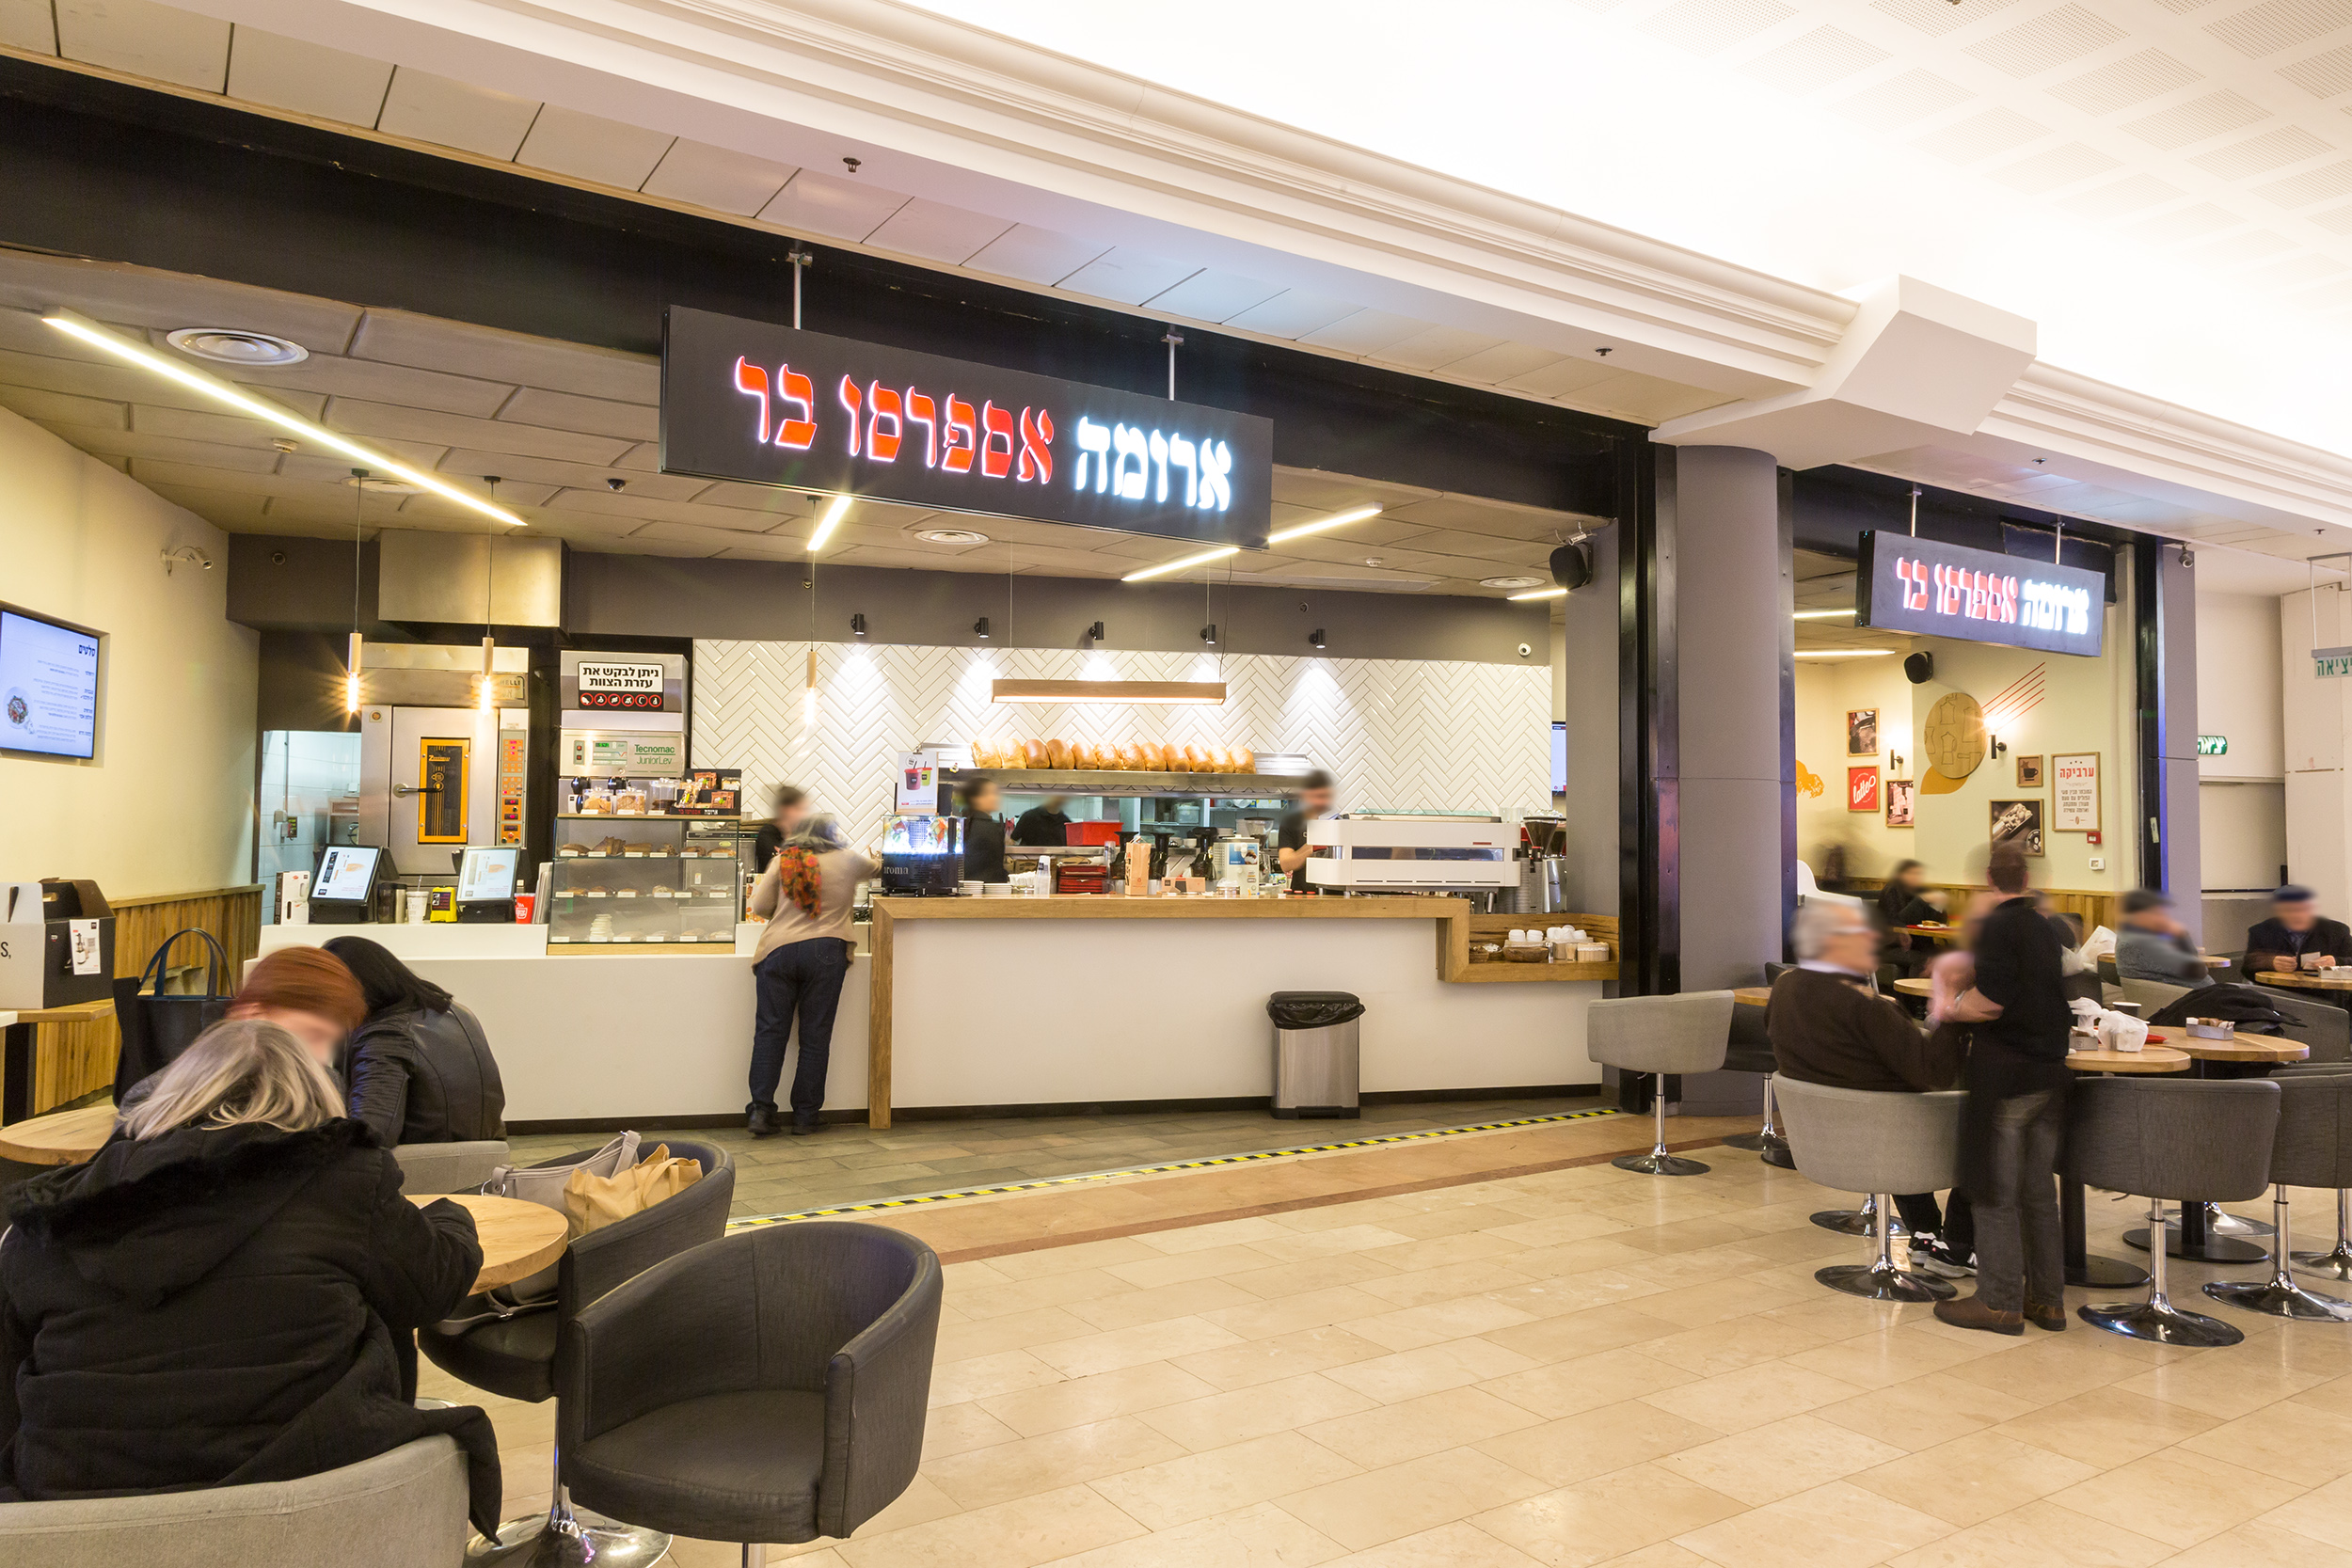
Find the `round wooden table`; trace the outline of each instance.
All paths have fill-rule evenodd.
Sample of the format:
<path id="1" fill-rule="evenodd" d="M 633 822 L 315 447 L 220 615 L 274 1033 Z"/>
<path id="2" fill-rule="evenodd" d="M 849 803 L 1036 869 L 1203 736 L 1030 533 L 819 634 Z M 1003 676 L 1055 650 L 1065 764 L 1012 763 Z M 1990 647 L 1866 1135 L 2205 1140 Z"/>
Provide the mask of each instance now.
<path id="1" fill-rule="evenodd" d="M 1938 941 L 1957 941 L 1964 934 L 1962 927 L 1947 925 L 1915 925 L 1899 927 L 1895 928 L 1908 934 Z"/>
<path id="2" fill-rule="evenodd" d="M 2184 1029 L 2168 1037 L 2169 1043 L 2197 1061 L 2269 1065 L 2308 1059 L 2309 1046 L 2284 1037 L 2242 1036 L 2228 1041 L 2190 1037 Z"/>
<path id="3" fill-rule="evenodd" d="M 519 1199 L 466 1194 L 458 1195 L 410 1195 L 410 1200 L 421 1207 L 445 1199 L 467 1209 L 473 1215 L 483 1253 L 483 1263 L 472 1289 L 475 1293 L 528 1277 L 558 1261 L 567 1245 L 568 1222 L 564 1214 L 542 1205 Z"/>
<path id="4" fill-rule="evenodd" d="M 1894 980 L 1894 988 L 1899 994 L 1922 997 L 1931 996 L 1933 989 L 1932 981 L 1925 977 L 1901 977 Z"/>
<path id="5" fill-rule="evenodd" d="M 1743 987 L 1734 989 L 1735 1005 L 1764 1006 L 1770 1003 L 1771 987 Z"/>
<path id="6" fill-rule="evenodd" d="M 2258 983 L 2291 989 L 2305 989 L 2336 991 L 2352 990 L 2352 980 L 2328 979 L 2306 972 L 2281 973 L 2271 971 L 2253 972 L 2252 978 Z"/>
<path id="7" fill-rule="evenodd" d="M 0 1158 L 41 1165 L 68 1165 L 90 1159 L 111 1135 L 118 1110 L 111 1102 L 50 1114 L 0 1127 Z"/>

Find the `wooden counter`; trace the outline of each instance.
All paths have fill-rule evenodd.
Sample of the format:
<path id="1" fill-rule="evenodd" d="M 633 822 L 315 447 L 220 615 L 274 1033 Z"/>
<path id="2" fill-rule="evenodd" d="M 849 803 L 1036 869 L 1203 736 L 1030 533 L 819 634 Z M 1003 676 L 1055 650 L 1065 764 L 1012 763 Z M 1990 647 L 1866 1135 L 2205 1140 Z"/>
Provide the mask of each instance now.
<path id="1" fill-rule="evenodd" d="M 1584 914 L 1478 915 L 1463 897 L 1400 895 L 1245 898 L 1190 895 L 1130 897 L 1112 894 L 1035 897 L 933 898 L 885 896 L 873 899 L 868 1029 L 869 1121 L 878 1128 L 891 1125 L 895 927 L 899 921 L 1154 922 L 1313 922 L 1426 920 L 1434 923 L 1434 977 L 1442 982 L 1486 985 L 1609 981 L 1617 977 L 1617 963 L 1470 963 L 1470 940 L 1496 937 L 1514 925 L 1576 925 L 1617 951 L 1618 922 L 1613 917 Z"/>

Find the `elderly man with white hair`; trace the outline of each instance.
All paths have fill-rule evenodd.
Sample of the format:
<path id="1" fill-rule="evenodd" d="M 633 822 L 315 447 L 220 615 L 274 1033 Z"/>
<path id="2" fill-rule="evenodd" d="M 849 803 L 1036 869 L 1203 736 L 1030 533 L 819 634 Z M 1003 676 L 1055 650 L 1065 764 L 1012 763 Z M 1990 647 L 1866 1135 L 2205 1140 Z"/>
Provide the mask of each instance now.
<path id="1" fill-rule="evenodd" d="M 1957 1035 L 1948 1029 L 1924 1034 L 1897 1002 L 1877 994 L 1873 983 L 1882 936 L 1866 910 L 1851 905 L 1808 901 L 1798 911 L 1792 937 L 1800 962 L 1775 981 L 1765 1021 L 1780 1074 L 1804 1082 L 1868 1092 L 1925 1092 L 1952 1086 L 1959 1075 L 1962 1054 Z M 1898 1210 L 1911 1235 L 1915 1263 L 1949 1277 L 1970 1273 L 1965 1242 L 1941 1236 L 1945 1224 L 1933 1193 L 1897 1196 Z M 1955 1202 L 1953 1221 L 1961 1225 L 1964 1205 Z"/>

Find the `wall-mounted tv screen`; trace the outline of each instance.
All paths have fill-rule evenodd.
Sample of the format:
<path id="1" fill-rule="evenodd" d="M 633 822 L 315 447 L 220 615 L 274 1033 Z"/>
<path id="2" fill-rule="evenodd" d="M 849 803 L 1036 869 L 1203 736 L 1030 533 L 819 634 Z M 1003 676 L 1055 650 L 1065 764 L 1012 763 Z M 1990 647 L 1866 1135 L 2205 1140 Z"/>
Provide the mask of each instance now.
<path id="1" fill-rule="evenodd" d="M 94 757 L 98 707 L 100 633 L 0 606 L 0 750 L 87 760 Z"/>

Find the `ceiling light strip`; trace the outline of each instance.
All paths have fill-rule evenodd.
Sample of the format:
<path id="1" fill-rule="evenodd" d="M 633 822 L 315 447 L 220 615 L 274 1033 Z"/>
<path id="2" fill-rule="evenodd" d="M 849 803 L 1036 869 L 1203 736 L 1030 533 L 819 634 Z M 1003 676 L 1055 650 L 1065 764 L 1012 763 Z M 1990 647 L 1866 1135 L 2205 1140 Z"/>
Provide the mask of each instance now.
<path id="1" fill-rule="evenodd" d="M 1548 599 L 1561 597 L 1568 594 L 1569 590 L 1564 587 L 1554 587 L 1545 589 L 1515 594 L 1508 595 L 1509 602 L 1518 602 Z"/>
<path id="2" fill-rule="evenodd" d="M 310 420 L 273 402 L 246 393 L 232 384 L 163 356 L 67 309 L 51 309 L 41 319 L 58 330 L 129 363 L 135 364 L 231 407 L 339 452 L 358 462 L 513 527 L 527 526 L 526 520 L 490 502 Z"/>
<path id="3" fill-rule="evenodd" d="M 808 540 L 806 547 L 810 555 L 815 556 L 825 544 L 849 509 L 852 499 L 845 493 L 834 497 L 823 514 L 817 528 Z"/>
<path id="4" fill-rule="evenodd" d="M 1798 650 L 1793 657 L 1799 659 L 1834 659 L 1883 657 L 1892 657 L 1897 650 L 1885 649 L 1868 649 L 1865 650 Z"/>
<path id="5" fill-rule="evenodd" d="M 1216 547 L 1192 556 L 1149 567 L 1125 575 L 1120 580 L 1126 582 L 1141 581 L 1196 565 L 1230 557 L 1239 553 L 1239 547 L 1228 546 Z"/>
<path id="6" fill-rule="evenodd" d="M 1271 546 L 1297 538 L 1368 519 L 1380 514 L 1383 508 L 1377 505 L 1370 505 L 1329 515 L 1325 518 L 1269 534 L 1267 544 Z"/>
<path id="7" fill-rule="evenodd" d="M 1377 505 L 1367 505 L 1329 515 L 1323 518 L 1269 534 L 1266 543 L 1269 547 L 1301 537 L 1364 520 L 1380 514 L 1384 508 Z M 1187 557 L 1137 570 L 1124 576 L 1120 580 L 1130 582 L 1145 580 L 1239 554 L 1240 546 L 1227 546 L 1214 548 Z"/>
<path id="8" fill-rule="evenodd" d="M 1800 610 L 1793 612 L 1792 619 L 1800 621 L 1835 619 L 1852 616 L 1857 613 L 1856 609 Z"/>

